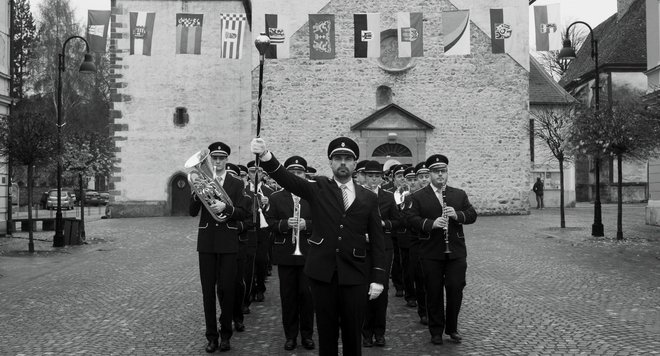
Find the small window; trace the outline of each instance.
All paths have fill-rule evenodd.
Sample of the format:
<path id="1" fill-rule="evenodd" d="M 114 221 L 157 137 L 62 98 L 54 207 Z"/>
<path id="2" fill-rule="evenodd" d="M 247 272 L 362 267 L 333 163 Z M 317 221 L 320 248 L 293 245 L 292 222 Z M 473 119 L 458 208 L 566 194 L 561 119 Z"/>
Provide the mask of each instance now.
<path id="1" fill-rule="evenodd" d="M 177 107 L 174 114 L 173 119 L 175 126 L 182 127 L 186 125 L 189 121 L 189 116 L 185 107 Z"/>
<path id="2" fill-rule="evenodd" d="M 391 103 L 392 101 L 392 91 L 390 87 L 386 86 L 379 86 L 377 89 L 376 95 L 377 99 L 377 107 L 380 107 L 385 106 Z"/>

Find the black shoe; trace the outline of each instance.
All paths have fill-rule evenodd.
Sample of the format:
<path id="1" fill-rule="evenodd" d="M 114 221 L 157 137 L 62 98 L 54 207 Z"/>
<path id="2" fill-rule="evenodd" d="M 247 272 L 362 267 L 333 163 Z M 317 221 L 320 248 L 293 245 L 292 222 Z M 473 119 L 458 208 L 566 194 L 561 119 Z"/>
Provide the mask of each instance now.
<path id="1" fill-rule="evenodd" d="M 265 299 L 264 294 L 260 292 L 256 294 L 255 299 L 256 302 L 263 302 Z"/>
<path id="2" fill-rule="evenodd" d="M 461 343 L 462 337 L 458 332 L 453 332 L 448 334 L 451 339 L 456 343 Z"/>
<path id="3" fill-rule="evenodd" d="M 376 335 L 375 338 L 374 344 L 375 346 L 384 347 L 386 343 L 384 335 Z"/>
<path id="4" fill-rule="evenodd" d="M 436 335 L 432 336 L 431 342 L 435 345 L 441 345 L 443 344 L 443 340 L 442 335 Z"/>
<path id="5" fill-rule="evenodd" d="M 402 290 L 396 290 L 395 296 L 398 297 L 403 297 L 404 295 L 404 291 Z"/>
<path id="6" fill-rule="evenodd" d="M 422 316 L 420 319 L 420 323 L 423 325 L 428 325 L 428 318 L 426 316 Z"/>
<path id="7" fill-rule="evenodd" d="M 215 352 L 218 348 L 218 340 L 210 340 L 207 345 L 205 349 L 205 350 L 207 353 L 211 353 Z"/>
<path id="8" fill-rule="evenodd" d="M 231 348 L 229 339 L 224 339 L 223 341 L 222 339 L 219 345 L 220 352 L 229 351 Z"/>
<path id="9" fill-rule="evenodd" d="M 365 347 L 372 347 L 374 345 L 372 336 L 368 338 L 364 337 L 363 336 L 362 346 Z"/>
<path id="10" fill-rule="evenodd" d="M 416 300 L 408 300 L 406 304 L 407 307 L 415 308 L 417 307 L 417 303 Z"/>
<path id="11" fill-rule="evenodd" d="M 310 338 L 309 339 L 303 338 L 301 344 L 302 342 L 303 347 L 308 350 L 312 350 L 315 349 L 315 345 L 314 341 Z"/>
<path id="12" fill-rule="evenodd" d="M 242 314 L 250 314 L 250 308 L 247 306 L 243 306 L 242 310 Z"/>
<path id="13" fill-rule="evenodd" d="M 245 331 L 245 327 L 244 323 L 239 321 L 235 321 L 234 324 L 235 329 L 237 332 L 241 332 Z"/>
<path id="14" fill-rule="evenodd" d="M 284 349 L 290 351 L 290 350 L 294 350 L 296 347 L 297 346 L 296 341 L 295 339 L 287 339 L 284 346 Z"/>

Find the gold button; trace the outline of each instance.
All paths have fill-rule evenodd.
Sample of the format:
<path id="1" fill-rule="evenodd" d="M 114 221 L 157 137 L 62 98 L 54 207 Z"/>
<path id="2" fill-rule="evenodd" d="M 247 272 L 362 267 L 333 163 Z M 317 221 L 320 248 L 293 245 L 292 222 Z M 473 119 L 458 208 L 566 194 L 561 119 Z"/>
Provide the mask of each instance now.
<path id="1" fill-rule="evenodd" d="M 343 225 L 338 226 L 341 228 L 343 228 Z"/>
<path id="2" fill-rule="evenodd" d="M 338 237 L 338 240 L 341 241 L 342 239 L 342 237 Z"/>
<path id="3" fill-rule="evenodd" d="M 339 253 L 339 249 L 337 247 L 336 252 Z"/>

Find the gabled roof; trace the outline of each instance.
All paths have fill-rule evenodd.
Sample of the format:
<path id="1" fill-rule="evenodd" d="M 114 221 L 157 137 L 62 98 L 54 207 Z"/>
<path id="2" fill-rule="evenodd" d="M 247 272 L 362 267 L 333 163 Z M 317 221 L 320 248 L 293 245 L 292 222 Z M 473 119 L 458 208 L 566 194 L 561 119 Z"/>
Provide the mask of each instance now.
<path id="1" fill-rule="evenodd" d="M 529 91 L 529 101 L 530 105 L 566 105 L 578 101 L 565 90 L 546 72 L 541 64 L 534 57 L 530 55 Z"/>
<path id="2" fill-rule="evenodd" d="M 392 103 L 378 110 L 359 122 L 351 126 L 351 130 L 394 130 L 425 130 L 434 129 L 435 127 L 422 119 L 393 103 Z"/>
<path id="3" fill-rule="evenodd" d="M 594 33 L 595 38 L 598 42 L 598 50 L 599 68 L 601 72 L 622 71 L 628 71 L 641 72 L 646 71 L 646 11 L 645 0 L 636 0 L 619 20 L 616 13 L 595 28 Z M 591 57 L 591 37 L 587 28 L 588 37 L 577 53 L 577 58 L 573 59 L 559 84 L 569 91 L 595 76 L 595 64 Z M 586 27 L 580 23 L 574 26 Z"/>

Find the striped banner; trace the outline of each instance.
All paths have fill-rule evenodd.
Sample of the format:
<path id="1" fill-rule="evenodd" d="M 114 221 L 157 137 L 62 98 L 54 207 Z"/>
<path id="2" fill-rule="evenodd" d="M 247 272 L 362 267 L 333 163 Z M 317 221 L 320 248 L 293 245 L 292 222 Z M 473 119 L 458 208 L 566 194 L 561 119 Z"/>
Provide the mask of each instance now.
<path id="1" fill-rule="evenodd" d="M 202 34 L 203 14 L 186 14 L 178 13 L 176 16 L 176 54 L 201 54 L 201 42 Z"/>
<path id="2" fill-rule="evenodd" d="M 560 27 L 561 25 L 560 8 L 560 4 L 550 4 L 543 6 L 534 6 L 534 11 L 535 45 L 536 51 L 545 51 L 560 50 L 562 46 L 561 31 Z"/>
<path id="3" fill-rule="evenodd" d="M 447 55 L 465 55 L 470 54 L 470 15 L 469 10 L 459 10 L 457 11 L 450 11 L 442 12 L 442 29 L 444 48 L 444 53 Z"/>
<path id="4" fill-rule="evenodd" d="M 88 24 L 87 39 L 91 52 L 95 52 L 106 53 L 106 48 L 109 20 L 110 18 L 110 10 L 88 10 Z"/>
<path id="5" fill-rule="evenodd" d="M 265 14 L 265 25 L 266 33 L 270 39 L 270 44 L 268 48 L 265 53 L 265 58 L 275 59 L 278 58 L 278 48 L 277 44 L 284 43 L 284 30 L 278 27 L 278 15 L 274 14 Z"/>
<path id="6" fill-rule="evenodd" d="M 242 55 L 242 47 L 245 35 L 245 29 L 247 22 L 247 18 L 245 13 L 229 13 L 227 14 L 221 14 L 221 30 L 222 52 L 222 58 L 240 59 Z"/>
<path id="7" fill-rule="evenodd" d="M 423 13 L 415 13 L 401 12 L 397 14 L 398 32 L 398 56 L 402 58 L 407 57 L 423 57 Z"/>
<path id="8" fill-rule="evenodd" d="M 130 55 L 139 54 L 150 56 L 153 36 L 153 32 L 155 20 L 155 12 L 130 12 Z"/>
<path id="9" fill-rule="evenodd" d="M 355 48 L 354 52 L 356 58 L 376 58 L 380 57 L 380 13 L 367 13 L 365 14 L 354 14 L 354 38 Z"/>

